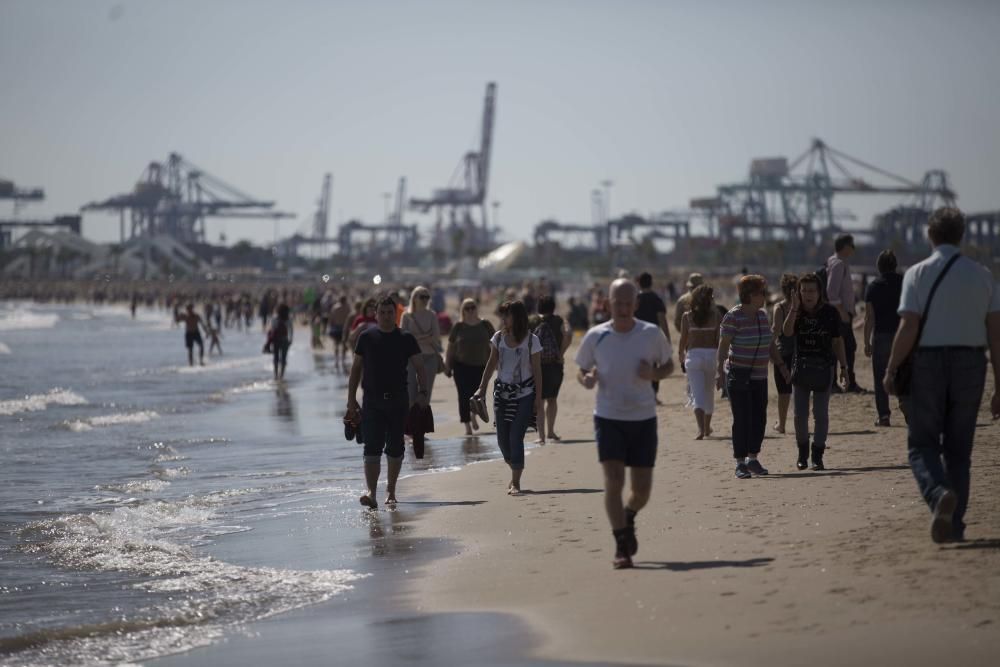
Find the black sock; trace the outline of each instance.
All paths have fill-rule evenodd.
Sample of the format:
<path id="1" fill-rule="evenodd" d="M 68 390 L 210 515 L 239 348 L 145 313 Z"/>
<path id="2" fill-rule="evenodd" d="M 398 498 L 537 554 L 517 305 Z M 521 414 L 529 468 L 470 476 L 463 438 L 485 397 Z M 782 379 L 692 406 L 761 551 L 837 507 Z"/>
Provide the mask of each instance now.
<path id="1" fill-rule="evenodd" d="M 626 525 L 628 529 L 634 530 L 635 524 L 635 519 L 637 515 L 637 511 L 633 510 L 630 508 L 626 507 L 625 510 Z"/>

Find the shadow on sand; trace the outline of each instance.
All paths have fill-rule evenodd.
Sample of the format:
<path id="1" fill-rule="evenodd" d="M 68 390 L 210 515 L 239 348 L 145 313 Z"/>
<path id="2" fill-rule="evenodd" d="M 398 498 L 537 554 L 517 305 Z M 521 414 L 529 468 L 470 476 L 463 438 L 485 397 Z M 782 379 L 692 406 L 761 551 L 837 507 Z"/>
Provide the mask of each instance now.
<path id="1" fill-rule="evenodd" d="M 725 568 L 748 568 L 764 566 L 773 562 L 775 558 L 763 557 L 737 561 L 731 560 L 697 561 L 683 562 L 663 562 L 651 561 L 639 562 L 634 565 L 634 569 L 643 570 L 667 570 L 679 572 L 708 569 Z"/>
<path id="2" fill-rule="evenodd" d="M 552 495 L 575 494 L 583 494 L 602 493 L 603 489 L 577 488 L 573 489 L 562 489 L 540 490 L 535 490 L 525 489 L 521 491 L 521 495 Z"/>
<path id="3" fill-rule="evenodd" d="M 989 549 L 1000 550 L 1000 538 L 981 538 L 956 544 L 948 549 L 950 550 L 983 549 Z"/>

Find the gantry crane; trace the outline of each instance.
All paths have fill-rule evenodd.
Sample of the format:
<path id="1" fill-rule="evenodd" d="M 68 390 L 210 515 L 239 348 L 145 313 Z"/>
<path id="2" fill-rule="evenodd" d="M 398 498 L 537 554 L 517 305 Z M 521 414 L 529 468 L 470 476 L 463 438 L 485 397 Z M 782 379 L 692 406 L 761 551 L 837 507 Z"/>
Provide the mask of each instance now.
<path id="1" fill-rule="evenodd" d="M 185 243 L 203 243 L 205 239 L 205 221 L 206 217 L 225 218 L 265 218 L 269 219 L 292 218 L 292 214 L 271 210 L 276 202 L 258 200 L 193 165 L 177 153 L 171 153 L 165 163 L 154 161 L 148 165 L 132 192 L 115 196 L 99 202 L 92 202 L 82 207 L 81 211 L 110 211 L 119 213 L 121 241 L 125 241 L 125 220 L 128 213 L 131 224 L 129 238 L 166 235 Z"/>
<path id="2" fill-rule="evenodd" d="M 489 82 L 486 89 L 480 132 L 480 143 L 478 151 L 467 152 L 458 165 L 448 186 L 434 191 L 429 198 L 412 198 L 409 203 L 412 209 L 425 213 L 434 210 L 437 216 L 437 227 L 439 234 L 446 211 L 453 239 L 461 229 L 462 244 L 467 250 L 480 251 L 488 249 L 493 243 L 496 230 L 489 226 L 486 202 L 488 187 L 496 102 L 496 83 Z M 472 213 L 479 209 L 480 224 L 476 225 Z"/>

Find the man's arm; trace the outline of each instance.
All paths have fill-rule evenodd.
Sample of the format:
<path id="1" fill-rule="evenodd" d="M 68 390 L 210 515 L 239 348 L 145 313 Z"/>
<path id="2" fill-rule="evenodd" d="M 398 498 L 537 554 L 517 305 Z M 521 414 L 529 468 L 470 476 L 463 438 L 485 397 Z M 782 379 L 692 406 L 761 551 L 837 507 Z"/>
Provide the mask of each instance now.
<path id="1" fill-rule="evenodd" d="M 420 353 L 412 355 L 409 359 L 409 362 L 414 368 L 416 372 L 415 374 L 417 385 L 417 393 L 425 405 L 428 399 L 426 387 L 430 385 L 427 374 L 428 370 Z"/>
<path id="2" fill-rule="evenodd" d="M 992 312 L 988 313 L 986 322 L 991 365 L 993 370 L 994 380 L 994 387 L 1000 386 L 1000 312 Z M 994 419 L 1000 418 L 1000 396 L 994 388 L 994 394 L 991 399 L 991 413 Z"/>
<path id="3" fill-rule="evenodd" d="M 894 380 L 895 374 L 899 367 L 915 347 L 919 330 L 920 315 L 909 311 L 900 313 L 901 317 L 900 324 L 894 339 L 885 377 L 882 382 L 887 393 L 894 394 L 895 390 Z"/>
<path id="4" fill-rule="evenodd" d="M 840 316 L 841 320 L 845 322 L 849 321 L 849 316 L 841 299 L 841 294 L 844 280 L 849 280 L 849 276 L 845 276 L 847 269 L 847 265 L 842 261 L 835 261 L 829 271 L 827 289 L 830 304 L 836 307 Z"/>
<path id="5" fill-rule="evenodd" d="M 840 379 L 845 388 L 849 382 L 847 372 L 848 367 L 845 344 L 843 338 L 839 336 L 833 339 L 833 347 L 836 358 L 840 366 L 841 379 Z"/>
<path id="6" fill-rule="evenodd" d="M 864 352 L 867 357 L 871 357 L 873 344 L 872 335 L 875 325 L 875 314 L 872 302 L 866 302 L 864 324 Z"/>
<path id="7" fill-rule="evenodd" d="M 355 353 L 349 377 L 348 400 L 348 410 L 355 410 L 360 408 L 357 399 L 357 391 L 362 377 L 363 365 L 363 360 L 361 354 Z"/>
<path id="8" fill-rule="evenodd" d="M 725 378 L 724 368 L 732 340 L 732 336 L 725 335 L 721 335 L 717 355 L 717 371 L 716 382 L 717 388 L 721 389 Z"/>
<path id="9" fill-rule="evenodd" d="M 682 296 L 675 305 L 674 320 L 674 327 L 680 332 L 682 324 L 682 319 L 685 309 L 686 299 Z"/>

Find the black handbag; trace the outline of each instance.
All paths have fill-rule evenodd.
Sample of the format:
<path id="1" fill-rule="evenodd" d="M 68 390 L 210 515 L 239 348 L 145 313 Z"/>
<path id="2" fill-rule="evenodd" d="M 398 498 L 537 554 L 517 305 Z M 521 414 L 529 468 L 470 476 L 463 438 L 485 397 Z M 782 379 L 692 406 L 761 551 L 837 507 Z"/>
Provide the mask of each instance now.
<path id="1" fill-rule="evenodd" d="M 897 367 L 893 381 L 896 397 L 909 397 L 912 382 L 913 366 L 913 360 L 920 343 L 925 325 L 934 296 L 945 275 L 960 257 L 961 253 L 956 253 L 945 265 L 932 286 L 919 323 L 917 338 L 907 358 Z"/>
<path id="2" fill-rule="evenodd" d="M 813 356 L 801 356 L 796 354 L 793 361 L 792 384 L 802 389 L 817 392 L 825 392 L 830 390 L 832 383 L 832 373 L 833 367 L 829 360 Z"/>

